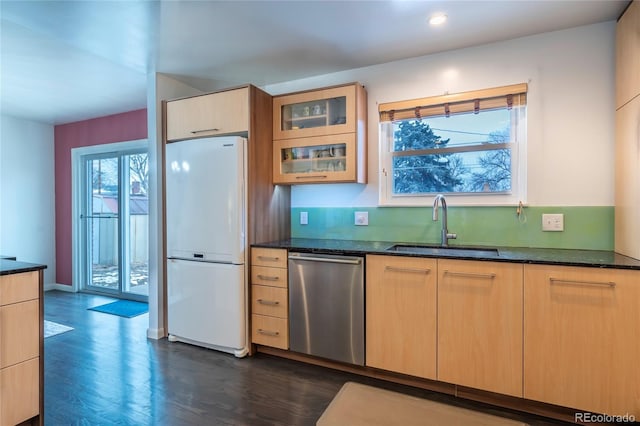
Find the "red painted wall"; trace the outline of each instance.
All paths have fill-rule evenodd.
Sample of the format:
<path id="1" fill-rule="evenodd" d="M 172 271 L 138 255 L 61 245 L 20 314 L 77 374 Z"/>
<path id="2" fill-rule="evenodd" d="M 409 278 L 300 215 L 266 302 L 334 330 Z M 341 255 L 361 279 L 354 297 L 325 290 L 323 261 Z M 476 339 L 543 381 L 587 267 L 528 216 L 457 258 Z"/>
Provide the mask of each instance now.
<path id="1" fill-rule="evenodd" d="M 55 126 L 54 133 L 55 179 L 55 223 L 56 245 L 56 282 L 60 284 L 72 285 L 72 179 L 71 148 L 143 139 L 147 139 L 147 109 L 143 109 L 77 122 Z"/>

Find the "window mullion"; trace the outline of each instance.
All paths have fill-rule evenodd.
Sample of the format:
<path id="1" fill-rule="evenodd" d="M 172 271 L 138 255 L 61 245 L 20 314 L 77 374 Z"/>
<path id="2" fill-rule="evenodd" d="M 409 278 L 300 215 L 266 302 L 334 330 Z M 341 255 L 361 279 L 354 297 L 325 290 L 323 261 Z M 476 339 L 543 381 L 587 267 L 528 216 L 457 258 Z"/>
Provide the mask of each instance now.
<path id="1" fill-rule="evenodd" d="M 486 151 L 506 149 L 510 149 L 513 145 L 510 143 L 489 143 L 481 145 L 467 146 L 449 147 L 402 151 L 396 151 L 391 154 L 395 157 L 412 156 L 432 155 L 443 154 L 447 154 L 468 152 L 475 151 Z"/>

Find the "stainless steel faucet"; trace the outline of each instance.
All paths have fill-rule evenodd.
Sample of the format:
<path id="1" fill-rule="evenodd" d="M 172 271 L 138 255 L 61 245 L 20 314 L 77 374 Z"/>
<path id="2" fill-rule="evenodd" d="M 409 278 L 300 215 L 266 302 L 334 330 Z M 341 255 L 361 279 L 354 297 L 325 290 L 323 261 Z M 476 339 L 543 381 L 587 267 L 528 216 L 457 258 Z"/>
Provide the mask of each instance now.
<path id="1" fill-rule="evenodd" d="M 448 239 L 457 239 L 457 234 L 453 233 L 448 233 L 447 224 L 447 206 L 445 198 L 442 194 L 437 194 L 434 200 L 433 209 L 433 221 L 438 221 L 438 202 L 440 201 L 442 206 L 443 212 L 442 224 L 441 239 L 441 247 L 448 247 Z"/>

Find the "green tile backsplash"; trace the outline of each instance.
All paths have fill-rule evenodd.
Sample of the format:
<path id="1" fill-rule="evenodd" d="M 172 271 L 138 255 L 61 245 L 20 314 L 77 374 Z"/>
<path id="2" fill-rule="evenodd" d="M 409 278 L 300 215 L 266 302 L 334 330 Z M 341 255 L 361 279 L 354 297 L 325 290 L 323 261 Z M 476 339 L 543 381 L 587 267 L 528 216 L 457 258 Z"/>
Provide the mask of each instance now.
<path id="1" fill-rule="evenodd" d="M 488 245 L 518 247 L 537 247 L 602 250 L 614 250 L 614 207 L 524 207 L 525 217 L 518 218 L 515 207 L 448 207 L 448 224 L 449 232 L 457 233 L 458 239 L 449 241 L 451 245 Z M 291 235 L 295 238 L 345 239 L 353 240 L 438 243 L 440 238 L 441 221 L 432 222 L 432 208 L 414 207 L 377 207 L 355 208 L 298 207 L 291 209 L 292 219 Z M 542 232 L 541 227 L 542 213 L 564 213 L 564 232 Z M 369 217 L 369 226 L 354 226 L 354 215 L 355 211 L 368 211 Z M 300 211 L 308 212 L 308 225 L 300 225 Z"/>

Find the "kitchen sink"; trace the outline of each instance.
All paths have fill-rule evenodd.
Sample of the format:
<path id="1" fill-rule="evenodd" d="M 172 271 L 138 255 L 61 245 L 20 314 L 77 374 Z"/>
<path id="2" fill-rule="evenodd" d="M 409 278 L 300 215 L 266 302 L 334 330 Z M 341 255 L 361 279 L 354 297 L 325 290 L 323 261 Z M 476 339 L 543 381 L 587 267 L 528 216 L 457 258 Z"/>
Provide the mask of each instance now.
<path id="1" fill-rule="evenodd" d="M 471 257 L 498 257 L 499 253 L 497 249 L 489 248 L 465 247 L 457 246 L 446 247 L 418 245 L 396 244 L 386 249 L 386 251 L 402 253 L 408 253 L 432 255 Z"/>

